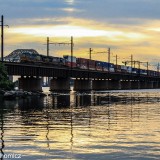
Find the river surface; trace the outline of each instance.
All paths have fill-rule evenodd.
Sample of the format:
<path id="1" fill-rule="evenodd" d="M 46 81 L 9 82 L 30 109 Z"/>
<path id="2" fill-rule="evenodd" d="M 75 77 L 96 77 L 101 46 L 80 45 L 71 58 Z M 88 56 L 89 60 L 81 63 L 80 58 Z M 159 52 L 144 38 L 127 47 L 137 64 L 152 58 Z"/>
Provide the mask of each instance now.
<path id="1" fill-rule="evenodd" d="M 133 91 L 97 92 L 81 93 L 75 92 L 56 94 L 42 98 L 38 97 L 26 98 L 28 99 L 6 100 L 0 99 L 0 147 L 2 159 L 12 159 L 8 156 L 12 154 L 12 158 L 19 159 L 13 156 L 19 155 L 22 160 L 51 160 L 53 159 L 62 160 L 66 159 L 71 160 L 153 160 L 160 160 L 160 90 L 135 90 Z"/>

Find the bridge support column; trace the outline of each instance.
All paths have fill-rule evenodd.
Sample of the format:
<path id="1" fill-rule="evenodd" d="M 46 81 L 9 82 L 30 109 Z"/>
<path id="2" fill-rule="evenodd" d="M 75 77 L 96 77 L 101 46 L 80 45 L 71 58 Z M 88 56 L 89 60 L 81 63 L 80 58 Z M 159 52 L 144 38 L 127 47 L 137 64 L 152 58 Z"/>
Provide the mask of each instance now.
<path id="1" fill-rule="evenodd" d="M 13 82 L 13 75 L 9 75 L 8 77 L 11 82 Z"/>
<path id="2" fill-rule="evenodd" d="M 154 81 L 153 84 L 153 88 L 155 89 L 159 88 L 159 86 L 158 81 Z"/>
<path id="3" fill-rule="evenodd" d="M 153 89 L 153 81 L 148 81 L 147 84 L 147 89 Z"/>
<path id="4" fill-rule="evenodd" d="M 117 90 L 121 89 L 121 84 L 119 80 L 109 80 L 108 83 L 108 89 L 111 90 Z"/>
<path id="5" fill-rule="evenodd" d="M 131 81 L 121 81 L 121 89 L 123 90 L 127 89 L 131 89 Z"/>
<path id="6" fill-rule="evenodd" d="M 147 89 L 147 81 L 140 81 L 140 89 Z"/>
<path id="7" fill-rule="evenodd" d="M 106 80 L 93 80 L 92 83 L 92 89 L 95 90 L 107 90 L 108 88 L 108 81 Z"/>
<path id="8" fill-rule="evenodd" d="M 92 84 L 91 86 L 92 81 L 87 79 L 88 80 L 81 79 L 78 79 L 74 80 L 74 90 L 77 91 L 87 91 L 92 90 L 92 86 L 91 88 Z"/>
<path id="9" fill-rule="evenodd" d="M 140 89 L 140 82 L 138 81 L 131 81 L 131 89 Z"/>
<path id="10" fill-rule="evenodd" d="M 53 91 L 70 91 L 70 78 L 54 78 L 50 80 L 50 90 Z"/>
<path id="11" fill-rule="evenodd" d="M 42 91 L 42 84 L 41 86 L 42 82 L 42 79 L 41 78 L 27 77 L 26 78 L 22 77 L 18 79 L 19 83 L 19 89 L 21 89 L 25 91 L 34 91 L 32 92 L 37 91 Z"/>

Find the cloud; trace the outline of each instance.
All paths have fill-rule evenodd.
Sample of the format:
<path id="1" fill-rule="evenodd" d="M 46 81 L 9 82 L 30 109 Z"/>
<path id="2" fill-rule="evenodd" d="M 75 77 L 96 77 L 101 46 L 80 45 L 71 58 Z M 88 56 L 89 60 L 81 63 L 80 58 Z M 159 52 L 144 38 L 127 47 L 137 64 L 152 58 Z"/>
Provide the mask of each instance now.
<path id="1" fill-rule="evenodd" d="M 68 37 L 72 36 L 77 37 L 105 37 L 110 39 L 114 41 L 122 41 L 127 39 L 130 40 L 138 40 L 143 39 L 148 37 L 140 33 L 132 32 L 127 32 L 120 30 L 119 31 L 115 29 L 110 30 L 104 27 L 103 29 L 92 29 L 88 27 L 71 25 L 58 25 L 56 26 L 52 26 L 34 27 L 22 27 L 14 28 L 9 30 L 10 33 L 14 33 L 28 35 L 43 37 L 51 36 L 60 37 Z"/>
<path id="2" fill-rule="evenodd" d="M 160 1 L 158 0 L 111 0 L 101 0 L 100 2 L 96 0 L 33 0 L 6 0 L 1 3 L 0 8 L 1 12 L 5 15 L 5 22 L 11 26 L 25 25 L 41 25 L 46 24 L 51 25 L 49 24 L 58 25 L 64 23 L 69 24 L 71 23 L 69 19 L 70 17 L 76 21 L 82 19 L 86 21 L 92 21 L 96 22 L 100 24 L 108 24 L 114 26 L 119 26 L 128 28 L 132 26 L 139 26 L 144 24 L 148 21 L 159 18 L 160 12 L 159 5 L 160 7 Z M 58 21 L 59 18 L 62 21 Z"/>
<path id="3" fill-rule="evenodd" d="M 67 3 L 72 5 L 73 4 L 75 3 L 75 0 L 65 0 L 66 3 L 67 1 Z"/>
<path id="4" fill-rule="evenodd" d="M 158 28 L 151 28 L 147 30 L 158 32 L 160 32 L 160 27 L 156 27 Z"/>
<path id="5" fill-rule="evenodd" d="M 61 15 L 65 16 L 65 13 L 60 11 L 63 8 L 72 8 L 75 10 L 83 10 L 83 12 L 81 13 L 75 13 L 71 15 L 76 18 L 78 17 L 81 18 L 94 19 L 98 20 L 99 19 L 106 20 L 112 18 L 112 19 L 125 18 L 138 18 L 155 19 L 160 18 L 160 9 L 159 11 L 160 1 L 158 0 L 111 0 L 101 0 L 100 2 L 96 0 L 33 0 L 6 0 L 2 2 L 0 7 L 1 13 L 3 13 L 9 17 L 12 18 L 17 18 L 15 17 L 22 18 L 30 17 L 37 18 L 37 17 L 58 16 L 58 17 Z M 55 12 L 50 12 L 50 11 L 54 11 Z"/>
<path id="6" fill-rule="evenodd" d="M 152 55 L 149 57 L 158 57 L 160 48 L 159 42 L 160 10 L 160 0 L 99 0 L 101 1 L 93 0 L 13 0 L 0 0 L 1 2 L 0 8 L 1 12 L 5 17 L 5 24 L 9 24 L 10 28 L 5 30 L 6 51 L 13 49 L 12 45 L 19 45 L 30 47 L 37 49 L 44 49 L 44 46 L 38 45 L 44 43 L 47 36 L 53 37 L 61 41 L 66 37 L 68 39 L 71 35 L 76 36 L 75 41 L 76 44 L 75 49 L 78 55 L 80 55 L 90 47 L 97 49 L 105 49 L 110 46 L 113 48 L 122 48 L 119 51 L 122 56 L 130 54 L 133 52 L 140 59 L 141 55 Z M 61 49 L 60 53 L 65 51 L 65 49 Z"/>

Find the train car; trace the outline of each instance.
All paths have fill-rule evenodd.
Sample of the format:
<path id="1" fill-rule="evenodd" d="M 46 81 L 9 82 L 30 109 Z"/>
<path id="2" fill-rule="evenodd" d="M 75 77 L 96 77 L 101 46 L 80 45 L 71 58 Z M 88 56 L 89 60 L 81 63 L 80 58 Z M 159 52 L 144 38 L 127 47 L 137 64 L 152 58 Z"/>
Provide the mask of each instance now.
<path id="1" fill-rule="evenodd" d="M 60 65 L 64 66 L 65 64 L 65 59 L 60 57 L 50 57 L 52 58 L 51 62 L 53 65 L 57 65 L 62 66 Z"/>
<path id="2" fill-rule="evenodd" d="M 158 75 L 157 71 L 154 71 L 154 76 L 157 77 Z"/>
<path id="3" fill-rule="evenodd" d="M 142 69 L 141 72 L 142 75 L 147 75 L 147 70 Z"/>
<path id="4" fill-rule="evenodd" d="M 34 62 L 40 62 L 41 64 L 42 60 L 41 55 L 35 55 L 34 60 Z"/>
<path id="5" fill-rule="evenodd" d="M 148 76 L 152 76 L 153 78 L 154 74 L 154 71 L 152 70 L 148 70 Z"/>
<path id="6" fill-rule="evenodd" d="M 132 73 L 132 67 L 128 66 L 127 67 L 127 73 Z"/>
<path id="7" fill-rule="evenodd" d="M 81 58 L 76 58 L 76 60 L 77 68 L 86 69 L 90 68 L 89 67 L 89 59 Z"/>
<path id="8" fill-rule="evenodd" d="M 138 69 L 138 74 L 143 75 L 147 75 L 147 70 L 143 69 Z M 153 74 L 154 74 L 154 73 L 153 72 Z"/>
<path id="9" fill-rule="evenodd" d="M 115 65 L 115 72 L 121 72 L 121 65 Z"/>
<path id="10" fill-rule="evenodd" d="M 148 76 L 151 76 L 151 70 L 148 70 Z"/>
<path id="11" fill-rule="evenodd" d="M 160 75 L 160 73 L 157 71 L 155 71 L 155 76 L 159 77 Z"/>
<path id="12" fill-rule="evenodd" d="M 88 60 L 89 65 L 89 69 L 92 70 L 96 70 L 96 61 L 94 60 Z"/>
<path id="13" fill-rule="evenodd" d="M 103 64 L 103 71 L 104 71 L 108 72 L 109 70 L 109 63 L 107 62 L 102 62 Z"/>
<path id="14" fill-rule="evenodd" d="M 19 55 L 20 61 L 20 62 L 25 63 L 33 63 L 37 62 L 37 57 L 41 56 L 38 54 L 26 52 L 25 52 Z"/>
<path id="15" fill-rule="evenodd" d="M 41 62 L 47 64 L 53 63 L 52 62 L 52 57 L 51 56 L 41 55 Z"/>
<path id="16" fill-rule="evenodd" d="M 109 72 L 107 71 L 111 72 L 115 72 L 115 65 L 113 63 L 103 62 L 102 63 L 103 69 L 101 70 L 105 71 Z"/>
<path id="17" fill-rule="evenodd" d="M 115 72 L 115 65 L 112 63 L 108 63 L 109 67 L 109 71 L 111 72 Z"/>
<path id="18" fill-rule="evenodd" d="M 121 72 L 123 73 L 127 73 L 127 66 L 123 65 L 121 65 Z"/>
<path id="19" fill-rule="evenodd" d="M 103 62 L 99 61 L 96 61 L 96 70 L 101 71 L 103 70 Z"/>
<path id="20" fill-rule="evenodd" d="M 132 73 L 134 74 L 138 74 L 138 69 L 136 68 L 132 68 Z"/>
<path id="21" fill-rule="evenodd" d="M 76 57 L 73 56 L 73 57 L 66 55 L 63 56 L 63 57 L 65 60 L 65 66 L 70 67 L 72 66 L 73 68 L 77 67 L 76 61 Z"/>

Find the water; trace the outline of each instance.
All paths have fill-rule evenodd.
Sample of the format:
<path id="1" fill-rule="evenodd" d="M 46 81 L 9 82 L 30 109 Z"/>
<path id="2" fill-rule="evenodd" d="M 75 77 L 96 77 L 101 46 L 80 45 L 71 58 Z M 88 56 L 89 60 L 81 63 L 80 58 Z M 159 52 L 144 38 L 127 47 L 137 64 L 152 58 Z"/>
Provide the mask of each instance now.
<path id="1" fill-rule="evenodd" d="M 0 100 L 1 108 L 0 113 L 1 129 L 0 127 L 1 151 L 2 158 L 7 159 L 8 154 L 19 154 L 23 160 L 51 160 L 53 159 L 62 160 L 66 159 L 79 160 L 139 160 L 160 159 L 160 90 L 146 90 L 138 91 L 127 91 L 104 93 L 106 92 L 88 93 L 77 93 L 73 92 L 69 93 L 58 94 L 41 98 L 34 97 L 30 99 L 24 99 L 12 101 L 6 101 Z"/>

